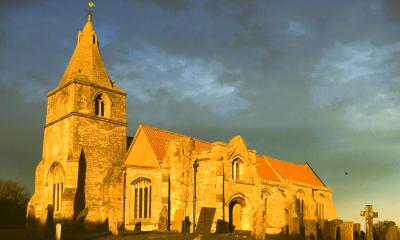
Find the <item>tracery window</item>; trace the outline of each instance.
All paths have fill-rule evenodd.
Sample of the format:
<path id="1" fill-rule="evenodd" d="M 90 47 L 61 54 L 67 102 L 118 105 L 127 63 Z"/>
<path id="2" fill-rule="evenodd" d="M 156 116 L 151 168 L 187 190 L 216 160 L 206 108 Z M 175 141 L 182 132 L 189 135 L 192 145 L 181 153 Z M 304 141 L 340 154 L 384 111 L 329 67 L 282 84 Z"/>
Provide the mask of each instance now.
<path id="1" fill-rule="evenodd" d="M 143 178 L 139 178 L 132 183 L 132 191 L 134 196 L 133 199 L 133 205 L 134 219 L 142 219 L 151 218 L 151 197 L 152 193 L 151 182 L 149 179 Z"/>
<path id="2" fill-rule="evenodd" d="M 95 115 L 98 116 L 105 116 L 105 103 L 103 98 L 103 94 L 101 93 L 100 93 L 96 95 L 95 100 Z"/>
<path id="3" fill-rule="evenodd" d="M 52 199 L 52 203 L 54 210 L 55 211 L 59 211 L 61 210 L 62 202 L 62 195 L 64 187 L 63 183 L 64 179 L 64 176 L 62 168 L 60 164 L 55 164 L 50 171 L 49 181 L 48 183 L 51 190 Z"/>
<path id="4" fill-rule="evenodd" d="M 240 164 L 239 159 L 235 159 L 232 163 L 232 179 L 236 180 L 240 179 Z"/>
<path id="5" fill-rule="evenodd" d="M 325 215 L 324 217 L 325 212 L 324 214 L 325 202 L 325 196 L 322 194 L 320 194 L 318 199 L 317 206 L 317 213 L 318 219 L 324 219 Z"/>

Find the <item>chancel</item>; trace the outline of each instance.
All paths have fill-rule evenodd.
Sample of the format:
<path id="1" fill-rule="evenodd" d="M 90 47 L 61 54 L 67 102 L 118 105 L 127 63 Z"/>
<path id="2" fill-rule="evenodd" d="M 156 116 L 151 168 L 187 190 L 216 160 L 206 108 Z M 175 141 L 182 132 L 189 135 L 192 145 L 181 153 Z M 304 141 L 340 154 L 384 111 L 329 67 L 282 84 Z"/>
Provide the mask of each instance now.
<path id="1" fill-rule="evenodd" d="M 238 135 L 226 142 L 209 142 L 143 124 L 139 125 L 133 138 L 127 135 L 126 94 L 109 75 L 101 57 L 99 39 L 94 27 L 92 13 L 88 13 L 86 24 L 78 33 L 76 47 L 63 75 L 55 88 L 48 93 L 47 111 L 44 132 L 43 153 L 35 171 L 35 191 L 28 205 L 29 217 L 40 223 L 45 223 L 48 216 L 47 206 L 51 205 L 54 209 L 53 218 L 55 223 L 68 224 L 84 216 L 83 224 L 88 229 L 103 223 L 131 230 L 169 230 L 182 231 L 183 227 L 193 229 L 194 223 L 199 223 L 199 231 L 214 231 L 218 229 L 239 230 L 254 230 L 256 218 L 266 233 L 300 233 L 306 221 L 323 221 L 337 218 L 333 198 L 333 191 L 325 184 L 308 163 L 297 164 L 280 160 L 260 153 L 248 147 L 244 139 Z M 228 226 L 220 228 L 219 224 Z"/>

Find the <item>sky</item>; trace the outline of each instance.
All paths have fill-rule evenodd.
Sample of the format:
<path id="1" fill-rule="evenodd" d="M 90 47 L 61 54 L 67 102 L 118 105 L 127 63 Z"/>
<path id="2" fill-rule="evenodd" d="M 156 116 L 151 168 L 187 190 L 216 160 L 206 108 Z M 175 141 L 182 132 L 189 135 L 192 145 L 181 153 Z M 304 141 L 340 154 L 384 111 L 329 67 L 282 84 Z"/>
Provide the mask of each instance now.
<path id="1" fill-rule="evenodd" d="M 93 20 L 99 38 L 102 55 L 110 76 L 119 86 L 127 91 L 127 115 L 130 135 L 134 134 L 139 123 L 145 123 L 209 141 L 226 141 L 239 134 L 244 138 L 248 146 L 258 152 L 296 163 L 308 162 L 333 191 L 339 219 L 364 222 L 359 215 L 365 204 L 371 203 L 379 214 L 379 220 L 393 220 L 400 224 L 400 1 L 394 0 L 187 0 L 97 0 Z M 82 0 L 0 0 L 0 178 L 18 181 L 33 191 L 35 166 L 41 158 L 47 92 L 56 87 L 65 69 L 76 43 L 77 33 L 86 22 L 87 2 Z"/>

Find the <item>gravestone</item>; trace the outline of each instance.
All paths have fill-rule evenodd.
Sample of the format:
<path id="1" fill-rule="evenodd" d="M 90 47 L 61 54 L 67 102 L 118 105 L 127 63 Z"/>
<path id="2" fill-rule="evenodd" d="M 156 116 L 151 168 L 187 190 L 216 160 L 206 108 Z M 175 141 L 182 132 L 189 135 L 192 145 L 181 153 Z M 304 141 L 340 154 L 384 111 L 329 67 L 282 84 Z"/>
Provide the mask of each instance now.
<path id="1" fill-rule="evenodd" d="M 290 218 L 289 221 L 289 235 L 295 235 L 300 234 L 300 222 L 298 218 Z"/>
<path id="2" fill-rule="evenodd" d="M 304 220 L 304 227 L 305 235 L 306 239 L 316 239 L 317 235 L 317 222 L 314 220 Z"/>
<path id="3" fill-rule="evenodd" d="M 354 223 L 353 226 L 353 230 L 354 234 L 353 235 L 355 239 L 360 239 L 361 235 L 361 224 L 359 223 Z"/>
<path id="4" fill-rule="evenodd" d="M 344 222 L 338 226 L 340 226 L 340 239 L 343 240 L 352 240 L 354 239 L 354 235 L 353 224 L 352 222 Z"/>
<path id="5" fill-rule="evenodd" d="M 44 238 L 47 239 L 53 239 L 55 235 L 54 222 L 54 210 L 52 205 L 50 204 L 49 204 L 46 209 L 47 210 L 46 213 L 47 216 L 46 217 L 44 234 Z"/>
<path id="6" fill-rule="evenodd" d="M 325 221 L 324 226 L 323 235 L 323 239 L 326 240 L 336 240 L 337 228 L 337 223 L 330 221 Z"/>
<path id="7" fill-rule="evenodd" d="M 187 215 L 182 223 L 182 233 L 190 233 L 191 222 L 188 216 Z"/>
<path id="8" fill-rule="evenodd" d="M 168 213 L 167 206 L 164 205 L 160 213 L 158 225 L 158 231 L 167 231 L 168 219 Z"/>
<path id="9" fill-rule="evenodd" d="M 326 220 L 322 219 L 318 219 L 317 226 L 317 239 L 321 239 L 323 238 L 323 234 L 324 224 Z"/>
<path id="10" fill-rule="evenodd" d="M 81 210 L 74 220 L 73 223 L 74 228 L 79 230 L 83 228 L 83 223 L 88 213 L 88 208 L 85 208 Z"/>
<path id="11" fill-rule="evenodd" d="M 174 219 L 172 223 L 171 230 L 172 231 L 177 232 L 181 232 L 182 230 L 182 224 L 184 219 L 184 215 L 183 210 L 179 209 L 175 210 Z"/>
<path id="12" fill-rule="evenodd" d="M 365 205 L 365 210 L 360 212 L 360 215 L 364 217 L 365 217 L 366 229 L 366 240 L 373 240 L 373 218 L 377 218 L 378 217 L 378 213 L 377 212 L 373 212 L 373 206 L 371 205 Z"/>
<path id="13" fill-rule="evenodd" d="M 261 203 L 254 214 L 253 218 L 253 222 L 252 235 L 255 240 L 264 240 L 265 238 L 264 216 L 264 207 Z"/>
<path id="14" fill-rule="evenodd" d="M 55 239 L 57 240 L 61 240 L 61 224 L 59 223 L 57 224 L 56 225 L 56 232 Z"/>
<path id="15" fill-rule="evenodd" d="M 209 233 L 211 230 L 215 214 L 216 210 L 216 208 L 214 208 L 202 207 L 200 213 L 200 214 L 196 228 L 196 232 L 202 234 Z"/>
<path id="16" fill-rule="evenodd" d="M 400 234 L 399 230 L 397 226 L 390 226 L 387 230 L 385 236 L 385 240 L 400 240 Z"/>

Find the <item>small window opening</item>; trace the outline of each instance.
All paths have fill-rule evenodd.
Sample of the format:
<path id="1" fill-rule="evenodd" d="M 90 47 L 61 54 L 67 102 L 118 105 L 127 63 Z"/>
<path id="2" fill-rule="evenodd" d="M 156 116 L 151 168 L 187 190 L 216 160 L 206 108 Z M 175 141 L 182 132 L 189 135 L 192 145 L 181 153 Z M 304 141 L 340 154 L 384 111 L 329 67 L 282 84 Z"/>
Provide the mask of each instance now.
<path id="1" fill-rule="evenodd" d="M 102 94 L 98 94 L 95 99 L 95 115 L 98 116 L 105 116 L 105 104 L 103 99 Z"/>

